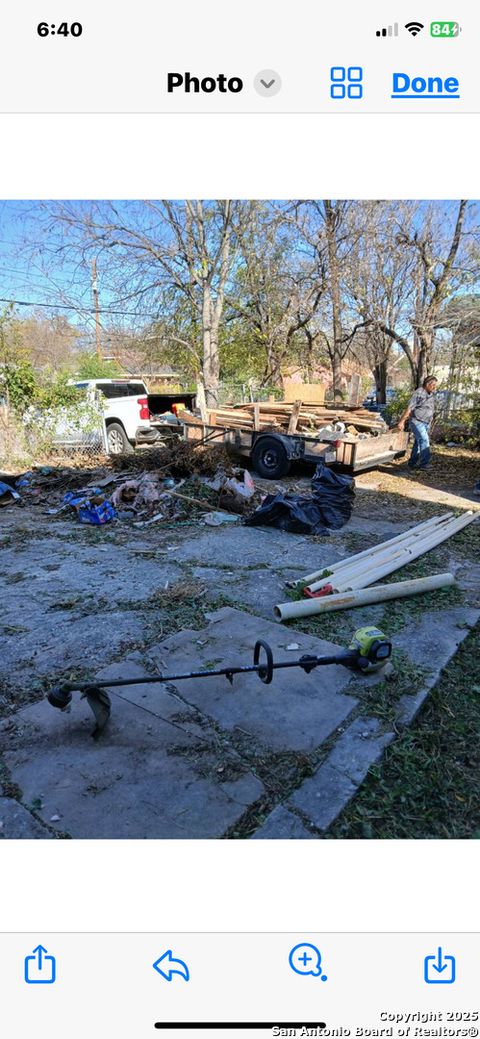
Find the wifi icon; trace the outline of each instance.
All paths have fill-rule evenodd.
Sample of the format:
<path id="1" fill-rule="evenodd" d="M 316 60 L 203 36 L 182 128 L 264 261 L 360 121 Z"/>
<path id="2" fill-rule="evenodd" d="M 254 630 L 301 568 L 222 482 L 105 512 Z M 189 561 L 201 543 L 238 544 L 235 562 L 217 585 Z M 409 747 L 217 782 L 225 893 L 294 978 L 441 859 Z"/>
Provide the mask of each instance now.
<path id="1" fill-rule="evenodd" d="M 423 23 L 417 21 L 413 21 L 406 24 L 405 27 L 410 34 L 415 37 L 419 34 L 424 27 Z"/>

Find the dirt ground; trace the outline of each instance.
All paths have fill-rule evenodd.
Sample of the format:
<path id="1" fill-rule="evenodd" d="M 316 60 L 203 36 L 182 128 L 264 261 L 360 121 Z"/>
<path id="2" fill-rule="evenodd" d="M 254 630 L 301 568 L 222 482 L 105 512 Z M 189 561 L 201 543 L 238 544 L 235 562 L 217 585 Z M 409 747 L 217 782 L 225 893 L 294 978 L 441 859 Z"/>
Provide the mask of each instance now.
<path id="1" fill-rule="evenodd" d="M 400 725 L 412 719 L 447 662 L 480 615 L 480 551 L 478 522 L 407 568 L 401 577 L 451 570 L 457 578 L 457 588 L 429 596 L 273 628 L 273 605 L 286 599 L 286 581 L 384 540 L 433 515 L 450 510 L 480 509 L 472 488 L 480 475 L 480 455 L 463 449 L 437 448 L 428 474 L 407 474 L 399 463 L 357 476 L 353 518 L 338 532 L 311 538 L 241 524 L 206 527 L 202 510 L 182 505 L 175 518 L 136 528 L 131 515 L 97 528 L 79 524 L 71 511 L 50 514 L 68 489 L 85 481 L 85 474 L 64 469 L 47 473 L 23 493 L 21 503 L 0 509 L 0 567 L 3 589 L 0 663 L 0 836 L 102 836 L 322 837 L 341 809 L 334 796 L 330 814 L 321 818 L 309 807 L 309 784 L 315 782 L 348 733 L 357 740 L 359 723 L 368 728 L 373 749 L 364 769 L 345 774 L 337 763 L 335 772 L 345 778 L 344 804 L 356 790 Z M 386 692 L 383 684 L 362 691 L 332 676 L 328 726 L 299 689 L 296 730 L 287 709 L 277 723 L 258 693 L 254 701 L 228 700 L 223 689 L 199 697 L 194 690 L 166 689 L 161 716 L 149 699 L 150 721 L 137 713 L 112 732 L 109 779 L 102 778 L 105 760 L 82 765 L 83 747 L 91 746 L 87 711 L 73 718 L 76 728 L 74 747 L 63 715 L 49 707 L 44 695 L 61 681 L 92 680 L 104 672 L 106 677 L 150 673 L 163 668 L 165 658 L 192 666 L 217 667 L 232 652 L 244 653 L 267 629 L 271 640 L 278 631 L 276 652 L 291 652 L 290 645 L 312 647 L 315 644 L 345 644 L 359 625 L 372 622 L 384 627 L 395 641 L 403 679 Z M 158 821 L 159 805 L 148 817 L 129 802 L 130 832 L 104 825 L 107 807 L 116 804 L 113 792 L 138 784 L 138 770 L 153 768 L 142 740 L 151 737 L 153 762 L 156 746 L 164 747 L 168 768 L 162 770 L 166 790 L 182 787 L 173 815 L 193 819 L 188 832 L 176 833 L 176 822 Z M 297 471 L 281 482 L 282 489 L 303 491 L 309 487 L 311 472 Z M 61 796 L 45 762 L 52 764 L 76 780 L 65 779 L 65 796 Z M 257 499 L 275 489 L 270 482 L 255 479 Z M 246 617 L 244 643 L 239 643 L 240 616 Z M 84 784 L 76 793 L 67 784 Z M 152 791 L 141 790 L 146 803 Z"/>

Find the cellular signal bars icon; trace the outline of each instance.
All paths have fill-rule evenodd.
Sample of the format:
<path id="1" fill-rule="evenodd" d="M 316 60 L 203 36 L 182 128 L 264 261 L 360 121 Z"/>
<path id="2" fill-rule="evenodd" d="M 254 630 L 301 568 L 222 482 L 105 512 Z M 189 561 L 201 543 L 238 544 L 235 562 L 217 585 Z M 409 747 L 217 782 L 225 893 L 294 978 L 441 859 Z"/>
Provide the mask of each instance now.
<path id="1" fill-rule="evenodd" d="M 399 34 L 399 26 L 397 22 L 393 24 L 376 31 L 376 37 L 390 37 L 395 36 L 396 38 Z"/>

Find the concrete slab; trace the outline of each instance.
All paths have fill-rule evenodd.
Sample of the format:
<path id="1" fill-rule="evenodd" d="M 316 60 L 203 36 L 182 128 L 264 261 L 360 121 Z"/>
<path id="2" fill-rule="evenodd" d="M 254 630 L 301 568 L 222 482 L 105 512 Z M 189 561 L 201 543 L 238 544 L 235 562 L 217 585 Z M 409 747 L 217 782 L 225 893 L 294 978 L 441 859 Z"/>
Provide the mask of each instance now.
<path id="1" fill-rule="evenodd" d="M 407 653 L 413 662 L 429 670 L 419 690 L 413 695 L 404 695 L 399 702 L 397 720 L 404 725 L 411 724 L 427 697 L 430 690 L 437 682 L 441 673 L 477 621 L 480 616 L 480 610 L 470 607 L 459 607 L 441 611 L 431 611 L 423 615 L 420 620 L 403 629 L 395 638 L 395 646 Z"/>
<path id="2" fill-rule="evenodd" d="M 318 831 L 325 832 L 343 808 L 354 795 L 357 789 L 356 785 L 353 781 L 333 767 L 328 761 L 318 769 L 313 777 L 306 780 L 285 805 L 291 804 L 292 808 L 299 810 L 308 818 Z"/>
<path id="3" fill-rule="evenodd" d="M 114 611 L 82 616 L 66 611 L 43 613 L 43 623 L 36 628 L 33 641 L 31 631 L 21 631 L 5 640 L 0 663 L 0 673 L 10 679 L 16 674 L 32 670 L 38 675 L 54 675 L 55 670 L 64 671 L 69 668 L 95 668 L 96 660 L 101 661 L 112 657 L 120 651 L 145 638 L 148 628 L 143 617 L 131 611 Z M 21 624 L 21 614 L 16 620 Z"/>
<path id="4" fill-rule="evenodd" d="M 395 738 L 392 732 L 384 732 L 377 718 L 358 717 L 345 731 L 328 757 L 313 776 L 303 782 L 300 787 L 284 806 L 298 809 L 308 817 L 317 829 L 323 831 L 327 829 L 354 794 L 366 776 L 369 769 L 381 756 L 385 747 Z"/>
<path id="5" fill-rule="evenodd" d="M 198 724 L 198 712 L 179 697 L 174 686 L 161 683 L 140 683 L 123 687 L 115 687 L 109 690 L 110 694 L 125 701 L 158 718 L 178 727 L 180 731 L 200 736 L 205 735 Z M 116 662 L 96 673 L 96 680 L 103 681 L 118 679 L 140 679 L 146 675 L 145 667 L 136 659 L 136 653 L 122 661 Z M 144 722 L 148 725 L 148 717 Z"/>
<path id="6" fill-rule="evenodd" d="M 338 550 L 327 541 L 314 543 L 310 538 L 268 528 L 237 526 L 239 527 L 218 528 L 211 532 L 198 534 L 179 546 L 174 555 L 174 562 L 182 561 L 203 566 L 212 566 L 217 568 L 222 565 L 235 570 L 238 564 L 239 568 L 253 567 L 271 567 L 280 569 L 291 569 L 299 576 L 339 558 Z"/>
<path id="7" fill-rule="evenodd" d="M 296 579 L 299 574 L 295 571 L 285 570 L 281 573 L 270 569 L 257 569 L 251 570 L 238 568 L 231 571 L 219 570 L 212 568 L 199 567 L 194 569 L 193 573 L 195 578 L 199 579 L 206 587 L 211 598 L 223 595 L 240 604 L 253 607 L 257 612 L 269 620 L 273 620 L 273 607 L 275 603 L 285 600 L 286 594 L 285 583 L 287 579 Z"/>
<path id="8" fill-rule="evenodd" d="M 149 554 L 144 556 L 139 547 L 134 551 L 126 546 L 109 545 L 107 551 L 102 551 L 106 546 L 89 545 L 72 543 L 69 552 L 56 552 L 54 562 L 49 551 L 43 551 L 49 542 L 33 541 L 29 547 L 20 553 L 11 552 L 5 553 L 5 563 L 8 567 L 9 600 L 24 596 L 27 583 L 29 596 L 43 602 L 46 609 L 62 601 L 81 597 L 85 603 L 90 599 L 96 601 L 106 595 L 111 603 L 122 601 L 139 602 L 158 591 L 168 579 L 170 583 L 180 576 L 181 572 L 174 562 L 151 549 Z"/>
<path id="9" fill-rule="evenodd" d="M 467 591 L 472 593 L 472 598 L 475 602 L 475 605 L 480 605 L 480 564 L 470 563 L 458 565 L 455 574 L 458 585 Z"/>
<path id="10" fill-rule="evenodd" d="M 432 669 L 438 675 L 480 616 L 480 611 L 474 608 L 458 607 L 424 613 L 420 619 L 402 629 L 395 637 L 395 646 L 406 651 L 414 663 Z"/>
<path id="11" fill-rule="evenodd" d="M 178 693 L 228 732 L 237 728 L 254 736 L 271 750 L 311 750 L 319 746 L 349 715 L 358 703 L 354 698 L 343 694 L 351 676 L 347 670 L 333 666 L 320 668 L 307 676 L 300 669 L 277 671 L 271 685 L 261 684 L 256 675 L 237 675 L 231 687 L 225 677 L 182 681 L 178 686 Z M 288 635 L 282 626 L 228 607 L 210 614 L 211 623 L 201 634 L 201 646 L 198 632 L 184 631 L 164 640 L 158 653 L 171 671 L 188 671 L 211 667 L 223 667 L 228 663 L 239 666 L 252 663 L 254 644 L 259 637 L 270 643 L 275 659 L 288 659 L 289 654 L 284 649 Z M 326 641 L 296 632 L 294 640 L 300 647 L 292 657 L 306 653 L 318 655 L 332 653 L 337 647 Z"/>
<path id="12" fill-rule="evenodd" d="M 251 839 L 317 839 L 317 835 L 306 827 L 298 815 L 281 805 L 279 805 L 269 814 L 265 821 L 252 836 Z"/>
<path id="13" fill-rule="evenodd" d="M 26 804 L 35 804 L 42 819 L 77 838 L 180 838 L 209 838 L 222 836 L 264 792 L 262 784 L 236 758 L 224 759 L 220 770 L 214 750 L 151 714 L 147 715 L 136 706 L 112 694 L 112 717 L 106 733 L 98 743 L 91 740 L 92 718 L 83 700 L 76 696 L 69 714 L 56 711 L 45 701 L 18 712 L 15 717 L 16 732 L 0 733 L 0 751 L 12 781 L 18 785 Z M 59 816 L 58 822 L 50 823 L 52 816 Z"/>
<path id="14" fill-rule="evenodd" d="M 0 798 L 0 839 L 47 839 L 52 838 L 52 834 L 19 802 L 10 798 Z"/>
<path id="15" fill-rule="evenodd" d="M 352 533 L 365 534 L 373 536 L 378 536 L 378 543 L 385 541 L 401 533 L 413 525 L 411 522 L 392 522 L 381 518 L 377 519 L 367 518 L 357 514 L 354 511 L 349 521 L 344 527 L 337 531 L 333 532 L 341 537 L 343 532 L 347 533 Z"/>
<path id="16" fill-rule="evenodd" d="M 357 784 L 362 782 L 371 766 L 380 758 L 386 746 L 390 744 L 394 738 L 394 732 L 385 731 L 377 718 L 361 716 L 356 718 L 339 739 L 327 760 L 336 769 Z"/>

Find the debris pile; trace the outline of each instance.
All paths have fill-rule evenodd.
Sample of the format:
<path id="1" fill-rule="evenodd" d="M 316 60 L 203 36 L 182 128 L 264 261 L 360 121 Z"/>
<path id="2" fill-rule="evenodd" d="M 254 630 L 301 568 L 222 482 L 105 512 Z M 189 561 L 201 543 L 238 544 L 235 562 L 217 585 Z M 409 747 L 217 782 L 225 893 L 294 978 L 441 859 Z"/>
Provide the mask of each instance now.
<path id="1" fill-rule="evenodd" d="M 135 471 L 140 470 L 153 472 L 176 478 L 188 477 L 193 474 L 214 477 L 219 469 L 231 475 L 233 471 L 232 461 L 226 450 L 218 445 L 205 447 L 180 440 L 160 448 L 152 448 L 132 454 L 121 456 L 111 456 L 111 465 L 114 472 Z"/>
<path id="2" fill-rule="evenodd" d="M 49 516 L 72 511 L 81 523 L 99 525 L 115 520 L 130 521 L 138 527 L 162 521 L 170 525 L 174 522 L 204 522 L 214 526 L 237 520 L 255 508 L 261 500 L 260 492 L 256 491 L 252 478 L 246 470 L 235 467 L 226 451 L 219 447 L 213 450 L 179 441 L 157 450 L 151 449 L 131 455 L 113 458 L 101 468 L 91 469 L 40 467 L 22 475 L 0 474 L 0 505 L 14 503 L 44 505 Z"/>
<path id="3" fill-rule="evenodd" d="M 219 471 L 213 479 L 194 475 L 178 481 L 152 472 L 144 472 L 136 477 L 130 475 L 126 480 L 123 475 L 112 476 L 103 481 L 104 489 L 91 483 L 75 491 L 71 490 L 65 494 L 61 505 L 48 509 L 48 514 L 54 515 L 73 507 L 79 522 L 100 525 L 114 519 L 133 522 L 135 526 L 141 527 L 162 521 L 169 523 L 183 521 L 202 521 L 215 526 L 237 519 L 244 514 L 248 507 L 254 508 L 259 499 L 249 473 L 240 469 L 232 471 L 232 475 Z"/>

